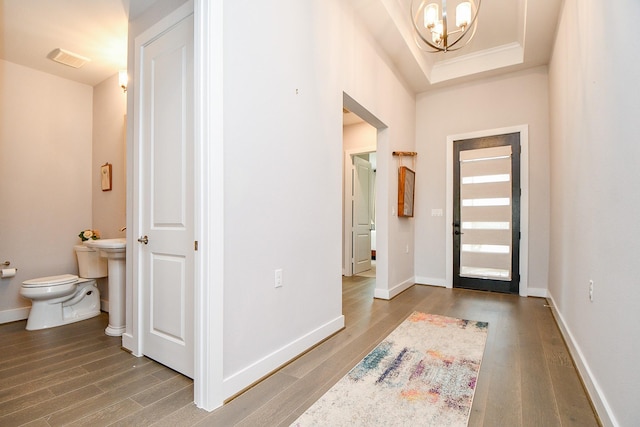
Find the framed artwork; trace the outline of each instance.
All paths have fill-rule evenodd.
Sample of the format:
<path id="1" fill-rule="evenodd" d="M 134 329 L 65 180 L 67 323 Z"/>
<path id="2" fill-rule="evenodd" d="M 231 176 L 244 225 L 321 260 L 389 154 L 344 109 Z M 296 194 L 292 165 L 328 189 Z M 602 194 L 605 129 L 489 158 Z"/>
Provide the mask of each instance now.
<path id="1" fill-rule="evenodd" d="M 112 164 L 106 163 L 101 166 L 101 185 L 102 191 L 112 191 Z"/>
<path id="2" fill-rule="evenodd" d="M 407 167 L 401 166 L 398 172 L 398 217 L 414 217 L 414 202 L 415 180 L 415 172 Z"/>

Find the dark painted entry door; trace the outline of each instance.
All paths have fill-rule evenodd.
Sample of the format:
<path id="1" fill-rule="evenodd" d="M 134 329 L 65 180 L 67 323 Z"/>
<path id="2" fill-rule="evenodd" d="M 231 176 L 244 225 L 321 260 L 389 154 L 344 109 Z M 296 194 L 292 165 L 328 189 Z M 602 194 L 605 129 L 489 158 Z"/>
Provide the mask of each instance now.
<path id="1" fill-rule="evenodd" d="M 519 293 L 520 193 L 520 133 L 511 133 L 502 135 L 454 141 L 454 153 L 453 260 L 453 287 L 511 293 Z"/>

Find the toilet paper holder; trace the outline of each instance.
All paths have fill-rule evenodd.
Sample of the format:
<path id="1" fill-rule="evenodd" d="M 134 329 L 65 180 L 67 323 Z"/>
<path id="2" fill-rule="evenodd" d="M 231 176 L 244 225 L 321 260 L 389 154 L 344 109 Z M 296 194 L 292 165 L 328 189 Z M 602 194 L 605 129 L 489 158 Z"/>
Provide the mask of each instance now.
<path id="1" fill-rule="evenodd" d="M 15 276 L 17 272 L 18 268 L 7 268 L 11 265 L 9 261 L 5 261 L 4 263 L 0 264 L 1 268 L 2 267 L 0 270 L 0 278 L 10 278 Z"/>
<path id="2" fill-rule="evenodd" d="M 6 261 L 1 264 L 0 263 L 0 267 L 9 267 L 11 265 L 10 261 Z M 17 271 L 17 267 L 15 270 Z"/>

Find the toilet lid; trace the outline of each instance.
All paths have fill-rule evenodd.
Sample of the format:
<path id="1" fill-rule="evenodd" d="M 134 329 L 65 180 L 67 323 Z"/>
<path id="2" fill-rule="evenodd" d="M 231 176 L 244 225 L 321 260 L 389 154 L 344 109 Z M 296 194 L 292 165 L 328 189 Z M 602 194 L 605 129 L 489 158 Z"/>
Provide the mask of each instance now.
<path id="1" fill-rule="evenodd" d="M 62 285 L 77 282 L 78 280 L 78 276 L 69 274 L 63 274 L 65 275 L 50 276 L 28 280 L 23 282 L 23 285 L 27 287 L 36 287 L 51 286 Z"/>

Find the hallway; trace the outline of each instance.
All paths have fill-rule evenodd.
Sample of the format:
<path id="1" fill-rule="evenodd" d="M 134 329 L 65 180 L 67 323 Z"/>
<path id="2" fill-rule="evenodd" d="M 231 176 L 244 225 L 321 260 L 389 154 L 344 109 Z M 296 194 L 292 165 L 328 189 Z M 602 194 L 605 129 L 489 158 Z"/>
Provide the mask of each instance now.
<path id="1" fill-rule="evenodd" d="M 137 358 L 120 349 L 120 339 L 106 336 L 101 332 L 108 321 L 106 314 L 86 321 L 57 328 L 30 332 L 24 330 L 25 321 L 0 325 L 0 336 L 5 348 L 0 359 L 0 426 L 61 426 L 151 425 L 164 426 L 288 426 L 414 310 L 489 322 L 489 335 L 470 419 L 469 426 L 594 426 L 598 425 L 567 350 L 544 299 L 425 286 L 414 286 L 390 301 L 373 300 L 374 279 L 355 276 L 343 279 L 343 308 L 347 327 L 210 414 L 197 408 L 192 403 L 192 381 L 146 358 Z"/>

